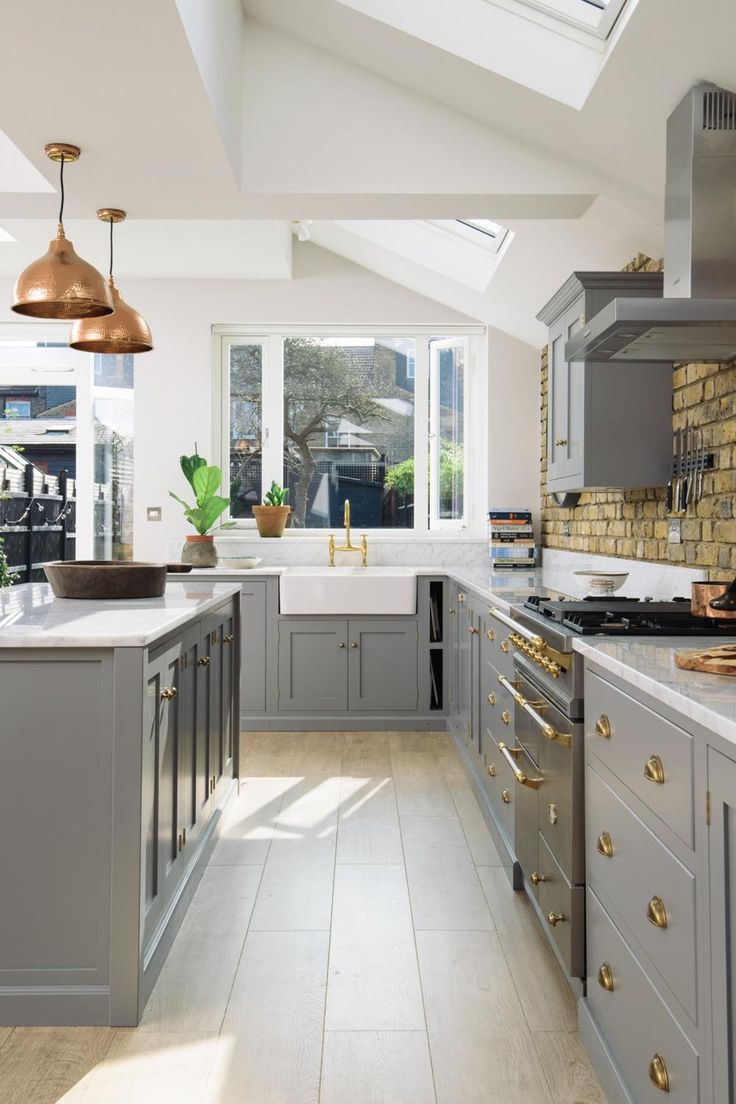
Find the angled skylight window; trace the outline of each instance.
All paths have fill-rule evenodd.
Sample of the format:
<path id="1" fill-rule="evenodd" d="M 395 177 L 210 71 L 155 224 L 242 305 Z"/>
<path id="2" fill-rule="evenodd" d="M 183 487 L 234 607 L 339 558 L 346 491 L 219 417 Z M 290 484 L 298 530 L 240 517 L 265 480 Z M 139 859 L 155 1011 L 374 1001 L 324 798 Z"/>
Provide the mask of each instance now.
<path id="1" fill-rule="evenodd" d="M 610 34 L 618 18 L 625 6 L 627 0 L 515 0 L 515 2 L 538 11 L 602 39 L 606 39 Z"/>

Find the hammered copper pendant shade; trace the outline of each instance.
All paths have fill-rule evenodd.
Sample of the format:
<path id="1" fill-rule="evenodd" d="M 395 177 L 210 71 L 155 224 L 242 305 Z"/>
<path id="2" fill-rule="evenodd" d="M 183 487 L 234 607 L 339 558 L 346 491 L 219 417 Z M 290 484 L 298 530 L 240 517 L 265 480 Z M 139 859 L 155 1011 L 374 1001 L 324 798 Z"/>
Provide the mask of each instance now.
<path id="1" fill-rule="evenodd" d="M 113 279 L 112 270 L 112 244 L 113 224 L 125 220 L 126 212 L 119 209 L 104 208 L 97 211 L 97 218 L 110 223 L 110 272 L 108 283 L 114 307 L 113 313 L 102 317 L 89 317 L 77 321 L 72 328 L 69 344 L 74 349 L 86 352 L 108 354 L 139 354 L 153 350 L 151 333 L 145 319 L 122 299 Z"/>
<path id="2" fill-rule="evenodd" d="M 113 312 L 113 299 L 106 281 L 100 272 L 77 255 L 71 242 L 66 239 L 62 220 L 64 199 L 63 182 L 64 163 L 77 161 L 80 154 L 79 148 L 66 143 L 51 143 L 44 148 L 52 160 L 60 162 L 61 202 L 57 235 L 50 243 L 47 253 L 32 263 L 21 273 L 16 282 L 12 310 L 18 314 L 39 318 L 68 320 L 109 315 Z"/>

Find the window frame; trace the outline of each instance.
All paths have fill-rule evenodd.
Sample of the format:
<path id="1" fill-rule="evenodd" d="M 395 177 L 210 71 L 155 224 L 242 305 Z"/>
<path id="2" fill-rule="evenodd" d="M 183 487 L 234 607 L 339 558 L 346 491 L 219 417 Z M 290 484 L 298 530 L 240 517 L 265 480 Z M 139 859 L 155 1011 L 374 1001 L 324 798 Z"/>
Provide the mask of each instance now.
<path id="1" fill-rule="evenodd" d="M 511 0 L 513 2 L 580 31 L 604 42 L 609 38 L 629 0 Z"/>
<path id="2" fill-rule="evenodd" d="M 212 403 L 212 428 L 213 454 L 225 473 L 229 473 L 230 396 L 229 389 L 229 349 L 232 344 L 263 343 L 262 377 L 265 385 L 262 396 L 262 486 L 269 486 L 272 479 L 283 480 L 283 339 L 290 337 L 416 337 L 415 362 L 414 456 L 429 455 L 430 444 L 429 409 L 429 339 L 468 338 L 469 356 L 465 396 L 465 518 L 457 522 L 445 520 L 435 527 L 430 527 L 429 508 L 429 480 L 416 480 L 414 499 L 414 525 L 412 529 L 373 528 L 367 531 L 370 538 L 394 540 L 480 538 L 485 536 L 485 502 L 487 494 L 487 327 L 479 324 L 383 325 L 349 324 L 271 324 L 217 324 L 212 326 L 213 376 Z M 327 529 L 286 529 L 284 538 L 325 540 Z M 236 526 L 228 532 L 232 540 L 257 528 L 253 519 L 231 519 Z"/>

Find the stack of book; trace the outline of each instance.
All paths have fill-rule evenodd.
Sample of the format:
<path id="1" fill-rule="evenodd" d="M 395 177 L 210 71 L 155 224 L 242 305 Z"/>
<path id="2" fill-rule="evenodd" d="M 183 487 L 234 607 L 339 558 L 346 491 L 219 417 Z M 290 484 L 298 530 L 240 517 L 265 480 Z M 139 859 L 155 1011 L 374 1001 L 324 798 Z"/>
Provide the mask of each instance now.
<path id="1" fill-rule="evenodd" d="M 532 570 L 535 564 L 536 550 L 534 540 L 531 511 L 527 509 L 490 509 L 488 514 L 489 552 L 493 571 L 500 570 Z"/>

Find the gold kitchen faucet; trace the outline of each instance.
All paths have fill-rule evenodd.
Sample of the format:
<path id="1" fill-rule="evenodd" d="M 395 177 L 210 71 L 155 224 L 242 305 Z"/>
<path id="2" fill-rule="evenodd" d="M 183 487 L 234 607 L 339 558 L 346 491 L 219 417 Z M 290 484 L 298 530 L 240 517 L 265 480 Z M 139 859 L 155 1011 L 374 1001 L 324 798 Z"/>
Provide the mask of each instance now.
<path id="1" fill-rule="evenodd" d="M 367 536 L 364 532 L 361 538 L 361 542 L 359 546 L 353 545 L 351 541 L 351 524 L 350 501 L 346 499 L 344 505 L 344 523 L 346 534 L 345 539 L 345 543 L 339 546 L 335 544 L 334 533 L 330 532 L 328 545 L 329 553 L 329 565 L 335 567 L 335 552 L 353 552 L 360 553 L 362 566 L 367 566 L 368 545 L 367 544 Z"/>

